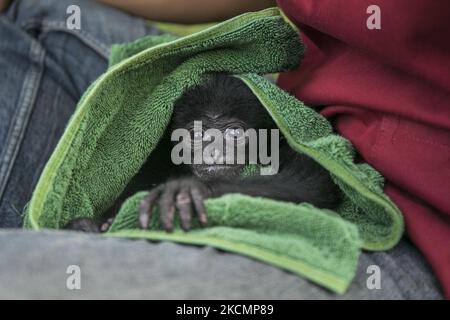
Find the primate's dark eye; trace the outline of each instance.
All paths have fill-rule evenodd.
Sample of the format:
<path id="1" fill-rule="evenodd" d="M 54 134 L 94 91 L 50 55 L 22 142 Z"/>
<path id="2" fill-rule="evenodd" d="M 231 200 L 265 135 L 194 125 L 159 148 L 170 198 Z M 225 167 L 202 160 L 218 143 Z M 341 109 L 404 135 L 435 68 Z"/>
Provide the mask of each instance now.
<path id="1" fill-rule="evenodd" d="M 202 140 L 204 135 L 204 130 L 202 129 L 197 128 L 193 128 L 189 130 L 190 136 L 192 140 L 197 141 Z"/>
<path id="2" fill-rule="evenodd" d="M 204 131 L 203 130 L 199 130 L 191 129 L 190 132 L 191 143 L 194 148 L 201 148 L 203 140 L 204 135 Z"/>
<path id="3" fill-rule="evenodd" d="M 230 127 L 225 130 L 225 137 L 226 139 L 235 140 L 240 140 L 244 139 L 244 129 L 241 127 Z"/>
<path id="4" fill-rule="evenodd" d="M 191 133 L 191 137 L 194 141 L 198 140 L 202 140 L 203 136 L 203 131 L 198 131 L 192 130 Z"/>

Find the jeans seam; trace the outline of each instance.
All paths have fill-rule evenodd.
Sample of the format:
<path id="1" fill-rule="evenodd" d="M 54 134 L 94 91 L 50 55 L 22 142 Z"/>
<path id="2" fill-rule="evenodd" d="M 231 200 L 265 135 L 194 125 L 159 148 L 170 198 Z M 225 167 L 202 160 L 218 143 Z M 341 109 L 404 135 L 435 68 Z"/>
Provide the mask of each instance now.
<path id="1" fill-rule="evenodd" d="M 44 32 L 59 32 L 68 33 L 75 36 L 77 38 L 106 59 L 108 59 L 109 55 L 109 47 L 103 43 L 102 43 L 90 34 L 82 30 L 74 30 L 68 29 L 65 23 L 60 21 L 42 20 L 30 20 L 20 26 L 25 30 L 27 30 L 38 27 Z"/>
<path id="2" fill-rule="evenodd" d="M 5 148 L 0 157 L 0 201 L 4 195 L 12 170 L 23 140 L 35 103 L 43 72 L 43 66 L 45 55 L 45 51 L 37 41 L 32 41 L 29 52 L 29 57 L 31 62 L 26 74 L 20 94 L 16 111 L 12 120 L 11 124 L 5 144 Z"/>

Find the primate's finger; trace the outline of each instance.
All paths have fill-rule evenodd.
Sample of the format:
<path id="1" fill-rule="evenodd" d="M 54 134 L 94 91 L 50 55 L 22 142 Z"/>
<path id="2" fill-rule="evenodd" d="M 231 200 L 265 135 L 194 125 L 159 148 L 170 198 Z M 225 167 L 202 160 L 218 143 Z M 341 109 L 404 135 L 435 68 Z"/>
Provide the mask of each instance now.
<path id="1" fill-rule="evenodd" d="M 204 201 L 203 194 L 198 188 L 192 188 L 191 190 L 191 194 L 195 209 L 197 216 L 199 221 L 202 226 L 206 225 L 207 221 L 207 217 L 206 212 L 203 201 Z"/>
<path id="2" fill-rule="evenodd" d="M 100 232 L 104 232 L 108 231 L 108 230 L 112 224 L 114 220 L 114 218 L 110 218 L 105 222 L 100 225 Z"/>
<path id="3" fill-rule="evenodd" d="M 168 186 L 164 191 L 161 196 L 159 200 L 160 218 L 160 222 L 165 230 L 170 233 L 173 229 L 173 223 L 175 212 L 174 198 L 177 190 L 174 186 Z"/>
<path id="4" fill-rule="evenodd" d="M 181 222 L 181 226 L 184 231 L 188 231 L 189 230 L 191 225 L 192 207 L 192 203 L 190 194 L 188 190 L 189 189 L 184 188 L 177 194 L 176 199 L 176 206 L 179 212 Z"/>
<path id="5" fill-rule="evenodd" d="M 142 229 L 148 229 L 149 224 L 154 206 L 157 199 L 160 193 L 160 189 L 153 189 L 140 201 L 139 212 L 139 224 Z"/>
<path id="6" fill-rule="evenodd" d="M 68 224 L 65 227 L 65 229 L 73 230 L 78 231 L 92 233 L 99 233 L 100 231 L 98 223 L 94 220 L 90 218 L 79 218 L 74 220 L 73 220 Z"/>

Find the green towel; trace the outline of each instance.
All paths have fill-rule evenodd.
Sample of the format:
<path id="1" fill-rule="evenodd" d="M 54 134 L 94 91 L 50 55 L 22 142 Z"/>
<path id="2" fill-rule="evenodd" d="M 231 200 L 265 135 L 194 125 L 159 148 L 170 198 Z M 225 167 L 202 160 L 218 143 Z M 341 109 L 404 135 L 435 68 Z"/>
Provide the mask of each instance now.
<path id="1" fill-rule="evenodd" d="M 157 146 L 170 119 L 175 101 L 187 89 L 199 83 L 208 75 L 215 72 L 226 72 L 242 79 L 259 99 L 271 115 L 293 149 L 309 155 L 329 171 L 334 181 L 342 189 L 343 201 L 336 211 L 318 209 L 308 204 L 294 204 L 236 194 L 206 200 L 209 225 L 184 234 L 179 228 L 172 234 L 162 232 L 155 213 L 151 223 L 154 230 L 142 231 L 137 228 L 137 204 L 146 192 L 141 192 L 128 199 L 122 207 L 107 236 L 173 241 L 196 245 L 207 245 L 252 257 L 301 275 L 338 293 L 344 293 L 355 273 L 360 250 L 387 250 L 398 242 L 404 229 L 401 213 L 382 191 L 382 177 L 367 164 L 354 164 L 352 147 L 348 141 L 332 132 L 332 128 L 326 119 L 264 78 L 262 74 L 284 71 L 296 67 L 303 53 L 303 47 L 297 33 L 275 7 L 263 11 L 241 15 L 197 33 L 177 39 L 172 36 L 147 37 L 130 44 L 117 45 L 112 48 L 109 70 L 93 83 L 83 96 L 63 135 L 42 174 L 26 210 L 25 226 L 37 230 L 45 228 L 61 228 L 72 219 L 80 217 L 97 217 L 109 207 Z"/>

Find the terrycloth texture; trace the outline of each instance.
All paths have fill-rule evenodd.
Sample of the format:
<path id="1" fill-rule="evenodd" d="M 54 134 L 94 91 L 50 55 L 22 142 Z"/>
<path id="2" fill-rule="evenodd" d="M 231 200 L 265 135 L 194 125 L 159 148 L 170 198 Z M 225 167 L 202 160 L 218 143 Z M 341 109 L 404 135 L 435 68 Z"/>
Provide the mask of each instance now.
<path id="1" fill-rule="evenodd" d="M 194 25 L 188 24 L 179 24 L 169 23 L 155 22 L 149 21 L 149 24 L 154 26 L 159 30 L 165 33 L 173 34 L 179 36 L 187 36 L 197 32 L 199 32 L 203 30 L 216 24 L 217 23 L 213 23 L 195 24 Z"/>
<path id="2" fill-rule="evenodd" d="M 379 170 L 387 180 L 384 191 L 403 212 L 409 238 L 417 246 L 427 259 L 441 283 L 448 299 L 450 299 L 450 86 L 450 74 L 448 66 L 450 58 L 450 1 L 408 0 L 342 0 L 328 1 L 306 0 L 277 0 L 278 5 L 302 31 L 301 37 L 308 49 L 300 68 L 281 74 L 277 85 L 311 105 L 320 105 L 322 115 L 332 119 L 337 132 L 351 141 L 363 159 Z M 365 13 L 375 3 L 381 10 L 381 29 L 369 30 L 365 25 L 374 15 Z"/>
<path id="3" fill-rule="evenodd" d="M 237 75 L 247 84 L 272 116 L 292 148 L 310 156 L 326 168 L 343 191 L 343 202 L 336 212 L 317 209 L 308 204 L 299 205 L 235 194 L 207 200 L 206 204 L 209 220 L 209 228 L 198 228 L 186 234 L 178 230 L 171 234 L 163 232 L 157 224 L 157 211 L 153 217 L 152 226 L 157 231 L 142 231 L 137 229 L 137 203 L 146 193 L 140 192 L 126 201 L 107 235 L 112 236 L 174 241 L 199 245 L 208 245 L 256 258 L 302 275 L 337 292 L 343 293 L 354 276 L 360 249 L 385 250 L 395 245 L 401 237 L 403 226 L 401 214 L 395 206 L 382 192 L 382 178 L 367 164 L 354 164 L 352 147 L 345 139 L 333 134 L 331 126 L 324 118 L 259 75 L 282 71 L 295 67 L 304 50 L 294 29 L 280 16 L 278 9 L 274 8 L 255 13 L 244 14 L 203 31 L 177 40 L 170 36 L 144 38 L 134 43 L 112 47 L 111 66 L 84 94 L 62 138 L 43 172 L 27 210 L 26 226 L 34 229 L 62 227 L 73 218 L 98 216 L 108 208 L 156 147 L 170 119 L 175 101 L 188 88 L 202 81 L 205 75 L 215 72 L 226 72 Z"/>

